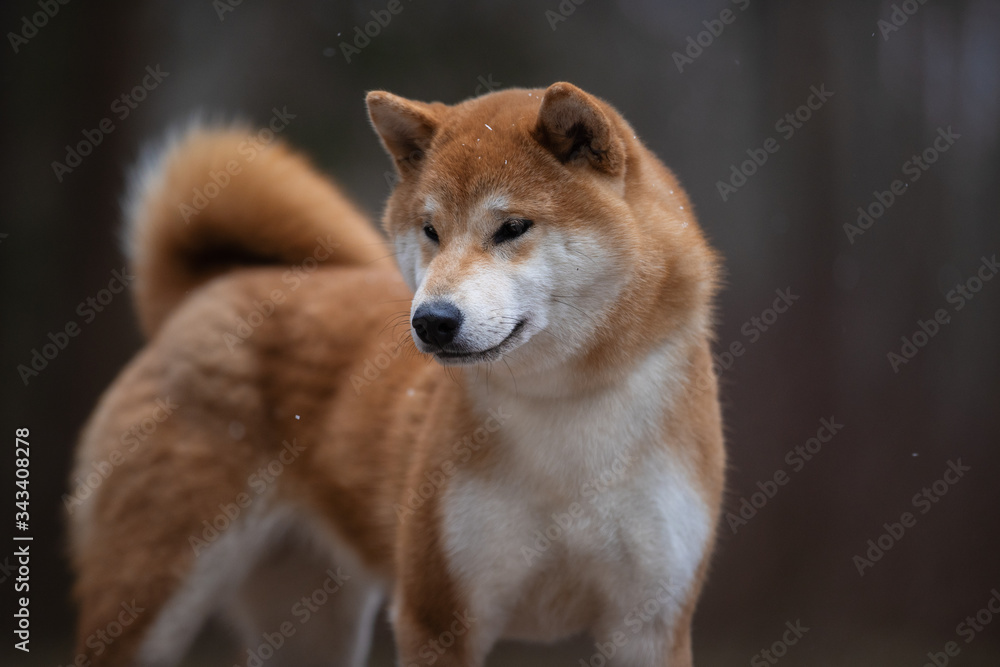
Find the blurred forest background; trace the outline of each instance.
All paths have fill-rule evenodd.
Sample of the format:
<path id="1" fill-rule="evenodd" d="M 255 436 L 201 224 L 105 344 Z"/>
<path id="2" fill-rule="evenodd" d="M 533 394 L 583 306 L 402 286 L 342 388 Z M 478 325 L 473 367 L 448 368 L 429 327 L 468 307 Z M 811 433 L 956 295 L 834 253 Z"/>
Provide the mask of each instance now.
<path id="1" fill-rule="evenodd" d="M 381 88 L 413 98 L 453 102 L 503 86 L 543 87 L 564 79 L 612 102 L 688 188 L 705 231 L 727 260 L 727 285 L 719 301 L 718 351 L 731 463 L 727 512 L 711 577 L 696 620 L 695 651 L 697 665 L 769 664 L 759 655 L 797 621 L 810 629 L 780 660 L 787 665 L 922 665 L 953 640 L 961 650 L 955 665 L 1000 665 L 1000 617 L 981 612 L 971 639 L 958 625 L 984 608 L 1000 583 L 1000 363 L 1000 282 L 988 260 L 1000 253 L 1000 6 L 994 0 L 825 2 L 598 0 L 515 2 L 402 0 L 402 10 L 357 52 L 344 49 L 388 2 L 268 3 L 251 0 L 67 3 L 42 22 L 38 0 L 12 0 L 0 10 L 4 34 L 0 265 L 2 280 L 2 424 L 10 441 L 16 427 L 30 427 L 32 450 L 32 654 L 12 650 L 13 580 L 11 546 L 0 546 L 4 665 L 61 665 L 71 662 L 72 610 L 61 506 L 76 434 L 101 392 L 142 344 L 127 297 L 120 294 L 88 321 L 77 306 L 104 289 L 123 262 L 117 238 L 125 173 L 143 144 L 193 115 L 267 123 L 276 107 L 295 115 L 281 137 L 307 152 L 376 220 L 389 189 L 389 164 L 366 121 L 364 91 Z M 553 647 L 503 646 L 489 665 L 577 665 L 595 652 L 583 639 Z M 189 664 L 245 664 L 246 654 L 218 628 L 206 632 Z M 71 321 L 82 330 L 26 385 L 17 369 Z M 107 118 L 114 128 L 68 173 L 52 166 Z M 908 510 L 917 520 L 876 562 L 869 546 Z M 794 452 L 816 434 L 823 418 L 844 425 L 809 461 Z M 789 480 L 751 516 L 752 495 L 782 470 Z M 390 665 L 391 638 L 382 627 L 371 664 Z M 4 498 L 12 498 L 13 451 L 2 457 Z M 953 484 L 932 485 L 958 460 L 970 469 Z M 772 317 L 777 289 L 798 297 L 785 313 Z M 778 147 L 760 167 L 749 163 L 771 137 Z M 913 498 L 926 487 L 936 498 L 926 509 Z M 929 326 L 939 308 L 947 311 L 948 323 Z M 874 559 L 861 576 L 855 556 Z M 724 355 L 738 341 L 740 356 Z"/>

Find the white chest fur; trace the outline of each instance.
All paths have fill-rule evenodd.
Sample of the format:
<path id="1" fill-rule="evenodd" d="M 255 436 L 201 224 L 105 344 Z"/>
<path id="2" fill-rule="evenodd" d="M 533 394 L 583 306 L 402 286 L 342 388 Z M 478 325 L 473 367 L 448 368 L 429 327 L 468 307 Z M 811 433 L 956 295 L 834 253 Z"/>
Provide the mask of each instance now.
<path id="1" fill-rule="evenodd" d="M 550 400 L 515 398 L 501 404 L 507 413 L 497 446 L 504 448 L 498 464 L 483 475 L 457 475 L 445 499 L 445 535 L 451 568 L 480 620 L 487 643 L 504 636 L 550 641 L 585 629 L 606 634 L 650 621 L 647 616 L 633 616 L 634 609 L 656 596 L 656 623 L 668 623 L 688 593 L 713 532 L 710 513 L 698 491 L 698 479 L 672 442 L 679 436 L 664 431 L 665 415 L 677 390 L 671 349 L 660 349 L 622 386 L 584 398 Z"/>

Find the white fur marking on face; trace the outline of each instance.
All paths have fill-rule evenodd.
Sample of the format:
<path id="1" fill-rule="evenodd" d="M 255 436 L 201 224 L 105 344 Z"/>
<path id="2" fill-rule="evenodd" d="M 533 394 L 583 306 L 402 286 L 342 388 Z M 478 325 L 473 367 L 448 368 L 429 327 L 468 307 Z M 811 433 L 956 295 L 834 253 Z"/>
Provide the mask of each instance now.
<path id="1" fill-rule="evenodd" d="M 394 245 L 396 253 L 396 262 L 405 281 L 414 293 L 423 280 L 426 268 L 422 264 L 421 242 L 419 237 L 424 233 L 420 230 L 411 229 L 395 236 Z"/>
<path id="2" fill-rule="evenodd" d="M 454 351 L 473 352 L 489 350 L 504 342 L 520 322 L 525 323 L 502 358 L 512 371 L 541 371 L 557 366 L 592 340 L 600 321 L 620 293 L 631 267 L 619 250 L 611 249 L 598 233 L 580 229 L 568 234 L 540 219 L 527 233 L 530 255 L 522 251 L 517 261 L 507 260 L 501 247 L 483 252 L 483 244 L 497 223 L 498 212 L 505 213 L 512 204 L 507 195 L 493 194 L 483 198 L 472 212 L 465 214 L 465 228 L 451 228 L 442 249 L 419 276 L 412 268 L 420 249 L 408 250 L 415 241 L 407 231 L 396 240 L 405 276 L 413 275 L 416 284 L 411 313 L 428 301 L 445 300 L 456 306 L 463 314 L 463 324 L 453 344 Z"/>
<path id="3" fill-rule="evenodd" d="M 424 199 L 423 211 L 423 215 L 433 218 L 437 214 L 440 209 L 440 207 L 436 199 L 432 197 L 428 197 Z"/>
<path id="4" fill-rule="evenodd" d="M 453 345 L 457 351 L 473 353 L 491 349 L 504 341 L 529 310 L 538 313 L 538 306 L 533 299 L 543 291 L 531 287 L 544 283 L 533 276 L 530 269 L 519 268 L 506 260 L 501 253 L 481 253 L 480 248 L 497 223 L 499 213 L 505 213 L 510 204 L 509 196 L 494 193 L 484 197 L 471 210 L 461 214 L 466 224 L 463 229 L 453 224 L 445 246 L 423 273 L 414 272 L 416 286 L 411 313 L 428 301 L 443 300 L 455 305 L 463 314 L 464 323 Z M 471 271 L 458 269 L 466 253 L 475 253 L 478 261 Z M 433 199 L 425 200 L 425 210 L 437 209 Z M 410 241 L 397 239 L 397 243 L 409 247 Z M 433 276 L 430 289 L 424 279 Z"/>
<path id="5" fill-rule="evenodd" d="M 494 194 L 484 198 L 478 207 L 487 213 L 505 212 L 509 210 L 510 204 L 510 199 L 506 195 L 498 194 Z"/>
<path id="6" fill-rule="evenodd" d="M 503 259 L 484 256 L 472 270 L 462 274 L 461 279 L 451 283 L 444 293 L 427 294 L 422 288 L 414 299 L 415 308 L 425 301 L 440 299 L 453 303 L 462 313 L 465 319 L 455 344 L 472 351 L 486 350 L 502 342 L 531 306 L 530 295 L 515 297 L 523 283 L 517 271 L 509 266 Z M 465 239 L 465 248 L 450 248 L 449 253 L 477 252 L 472 246 L 476 241 Z M 428 270 L 441 269 L 448 271 L 447 257 L 442 257 L 437 266 L 433 263 Z M 457 240 L 451 240 L 452 247 L 458 245 Z"/>

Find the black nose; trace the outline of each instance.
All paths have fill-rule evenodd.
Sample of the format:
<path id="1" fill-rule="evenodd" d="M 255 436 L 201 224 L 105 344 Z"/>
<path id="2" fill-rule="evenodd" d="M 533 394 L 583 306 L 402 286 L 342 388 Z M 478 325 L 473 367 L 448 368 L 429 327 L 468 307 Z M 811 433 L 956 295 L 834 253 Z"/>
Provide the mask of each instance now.
<path id="1" fill-rule="evenodd" d="M 412 320 L 412 325 L 420 340 L 428 344 L 442 347 L 453 341 L 463 321 L 463 316 L 460 310 L 451 303 L 442 301 L 426 303 L 417 308 Z"/>

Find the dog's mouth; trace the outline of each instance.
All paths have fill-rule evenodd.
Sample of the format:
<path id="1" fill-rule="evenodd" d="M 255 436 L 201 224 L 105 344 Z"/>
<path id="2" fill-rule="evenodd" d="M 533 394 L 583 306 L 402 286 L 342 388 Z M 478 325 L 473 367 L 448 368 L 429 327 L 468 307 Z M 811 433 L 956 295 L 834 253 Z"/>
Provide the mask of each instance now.
<path id="1" fill-rule="evenodd" d="M 466 365 L 491 362 L 497 360 L 506 352 L 519 345 L 519 335 L 527 323 L 527 319 L 522 319 L 516 324 L 508 335 L 498 344 L 485 350 L 473 351 L 463 351 L 439 350 L 432 353 L 442 363 L 448 365 Z"/>

